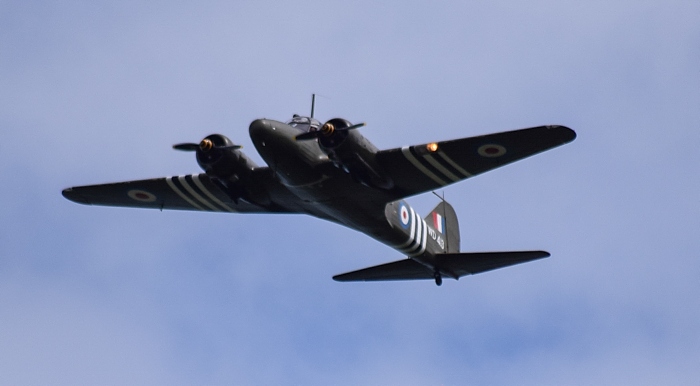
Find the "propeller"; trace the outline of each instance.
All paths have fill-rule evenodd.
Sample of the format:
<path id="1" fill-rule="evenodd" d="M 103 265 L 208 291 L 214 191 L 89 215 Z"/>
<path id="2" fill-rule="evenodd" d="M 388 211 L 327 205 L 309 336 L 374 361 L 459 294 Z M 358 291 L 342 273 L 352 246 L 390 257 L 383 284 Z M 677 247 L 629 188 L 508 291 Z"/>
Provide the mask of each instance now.
<path id="1" fill-rule="evenodd" d="M 233 150 L 238 149 L 243 147 L 239 145 L 215 145 L 210 138 L 204 138 L 199 144 L 191 143 L 184 143 L 173 145 L 173 149 L 184 151 L 196 151 L 200 150 L 203 152 L 207 152 L 213 149 L 222 149 L 220 150 L 231 149 Z"/>
<path id="2" fill-rule="evenodd" d="M 365 123 L 360 123 L 345 127 L 336 128 L 334 124 L 330 122 L 326 122 L 319 131 L 310 131 L 299 135 L 295 137 L 295 140 L 309 140 L 318 138 L 323 137 L 329 137 L 336 132 L 346 131 L 359 128 L 365 126 Z"/>

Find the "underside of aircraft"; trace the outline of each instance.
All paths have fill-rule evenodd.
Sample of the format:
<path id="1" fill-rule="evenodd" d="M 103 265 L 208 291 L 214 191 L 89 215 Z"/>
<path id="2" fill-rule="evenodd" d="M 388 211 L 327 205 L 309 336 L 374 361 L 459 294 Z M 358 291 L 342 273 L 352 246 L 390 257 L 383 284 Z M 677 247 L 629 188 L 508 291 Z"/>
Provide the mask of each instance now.
<path id="1" fill-rule="evenodd" d="M 220 134 L 209 135 L 199 143 L 175 144 L 174 149 L 193 152 L 204 173 L 68 188 L 62 192 L 67 199 L 82 204 L 142 208 L 241 213 L 300 213 L 331 221 L 362 232 L 404 254 L 404 259 L 334 276 L 336 281 L 366 281 L 432 279 L 440 286 L 444 277 L 453 279 L 550 256 L 546 251 L 483 252 L 461 253 L 459 227 L 456 214 L 451 205 L 443 200 L 423 219 L 406 201 L 406 197 L 435 190 L 575 140 L 576 132 L 564 126 L 549 125 L 466 138 L 379 150 L 357 130 L 365 124 L 354 124 L 338 117 L 322 123 L 313 117 L 313 107 L 310 117 L 296 116 L 286 122 L 264 119 L 253 120 L 249 128 L 250 137 L 267 166 L 258 166 L 227 137 Z"/>

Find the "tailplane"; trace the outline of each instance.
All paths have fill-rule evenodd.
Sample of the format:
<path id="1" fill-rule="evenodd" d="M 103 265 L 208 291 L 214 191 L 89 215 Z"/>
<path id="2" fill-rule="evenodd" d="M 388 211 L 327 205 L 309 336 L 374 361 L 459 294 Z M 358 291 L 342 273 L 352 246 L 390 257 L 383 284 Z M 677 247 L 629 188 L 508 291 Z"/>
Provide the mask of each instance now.
<path id="1" fill-rule="evenodd" d="M 337 281 L 376 281 L 401 280 L 434 279 L 439 286 L 443 277 L 457 279 L 464 276 L 488 271 L 551 256 L 547 251 L 517 251 L 515 252 L 491 252 L 469 253 L 449 253 L 436 255 L 433 269 L 410 258 L 367 268 L 334 276 L 333 279 Z"/>

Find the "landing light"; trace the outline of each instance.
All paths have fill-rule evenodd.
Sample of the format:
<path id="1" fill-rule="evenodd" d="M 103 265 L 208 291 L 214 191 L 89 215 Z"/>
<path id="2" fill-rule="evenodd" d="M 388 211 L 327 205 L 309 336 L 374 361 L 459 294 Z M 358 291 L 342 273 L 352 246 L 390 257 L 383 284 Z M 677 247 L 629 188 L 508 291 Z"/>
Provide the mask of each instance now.
<path id="1" fill-rule="evenodd" d="M 434 152 L 438 150 L 438 144 L 436 143 L 431 143 L 426 146 L 426 147 L 429 152 Z"/>

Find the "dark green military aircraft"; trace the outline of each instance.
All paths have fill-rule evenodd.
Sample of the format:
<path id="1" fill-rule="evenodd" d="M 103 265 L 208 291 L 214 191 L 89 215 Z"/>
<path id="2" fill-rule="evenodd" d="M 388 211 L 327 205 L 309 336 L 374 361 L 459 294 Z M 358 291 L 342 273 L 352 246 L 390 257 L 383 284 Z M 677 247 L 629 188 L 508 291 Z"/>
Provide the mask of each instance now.
<path id="1" fill-rule="evenodd" d="M 268 166 L 257 166 L 228 138 L 219 134 L 209 135 L 200 142 L 174 145 L 174 149 L 195 152 L 197 161 L 205 173 L 144 180 L 67 188 L 62 193 L 68 199 L 81 204 L 147 208 L 242 213 L 303 213 L 340 224 L 364 233 L 398 250 L 409 258 L 334 276 L 336 281 L 366 281 L 432 279 L 440 286 L 444 277 L 456 279 L 460 277 L 550 256 L 544 251 L 460 253 L 460 233 L 456 214 L 452 206 L 443 200 L 424 219 L 405 202 L 404 198 L 448 185 L 566 143 L 576 139 L 575 131 L 563 126 L 543 126 L 461 139 L 379 150 L 356 130 L 365 124 L 352 124 L 344 119 L 336 118 L 323 123 L 313 118 L 313 103 L 310 117 L 296 115 L 287 123 L 268 119 L 257 119 L 250 124 L 249 133 L 257 150 Z"/>

